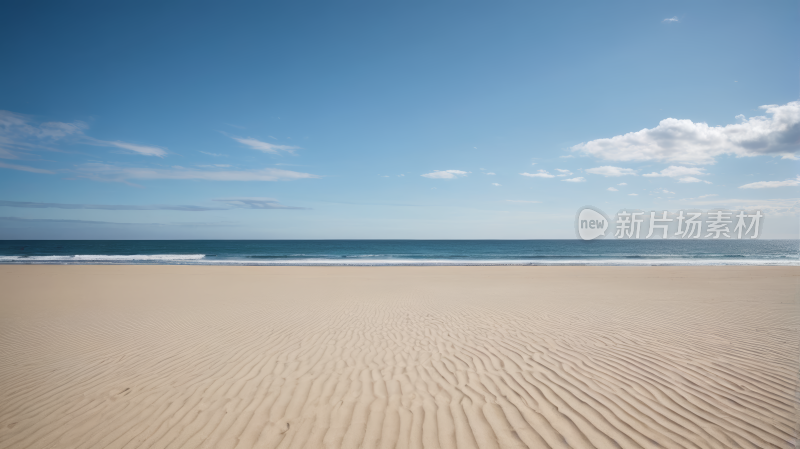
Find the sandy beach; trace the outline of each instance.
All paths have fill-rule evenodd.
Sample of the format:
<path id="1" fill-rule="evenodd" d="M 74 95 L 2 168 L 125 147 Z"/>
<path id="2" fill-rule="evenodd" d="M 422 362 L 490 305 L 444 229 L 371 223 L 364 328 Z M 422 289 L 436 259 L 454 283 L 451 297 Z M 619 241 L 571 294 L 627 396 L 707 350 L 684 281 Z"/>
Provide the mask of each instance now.
<path id="1" fill-rule="evenodd" d="M 797 434 L 798 326 L 798 267 L 240 267 L 192 266 L 5 266 L 0 267 L 0 448 L 690 448 L 792 448 Z"/>

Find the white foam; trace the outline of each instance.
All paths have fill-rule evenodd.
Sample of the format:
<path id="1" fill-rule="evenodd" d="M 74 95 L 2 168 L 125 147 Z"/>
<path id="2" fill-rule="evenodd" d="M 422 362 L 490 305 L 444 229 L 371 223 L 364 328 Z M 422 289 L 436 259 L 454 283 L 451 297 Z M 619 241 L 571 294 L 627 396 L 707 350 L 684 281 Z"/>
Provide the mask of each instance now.
<path id="1" fill-rule="evenodd" d="M 59 261 L 68 262 L 72 261 L 76 262 L 99 261 L 162 261 L 166 262 L 173 261 L 184 261 L 199 260 L 204 258 L 205 254 L 182 255 L 162 254 L 156 255 L 84 255 L 62 256 L 31 256 L 27 257 L 21 256 L 0 256 L 0 262 L 12 261 L 21 262 L 36 262 Z"/>
<path id="2" fill-rule="evenodd" d="M 576 265 L 605 266 L 678 266 L 712 265 L 775 266 L 800 266 L 800 261 L 796 260 L 756 259 L 741 259 L 737 260 L 721 259 L 639 259 L 635 260 L 625 259 L 592 259 L 532 260 L 461 260 L 443 259 L 439 260 L 399 259 L 368 260 L 342 259 L 248 260 L 205 259 L 199 262 L 204 264 L 225 265 L 231 264 L 246 265 L 293 266 L 499 266 L 504 265 L 527 266 Z"/>
<path id="3" fill-rule="evenodd" d="M 237 265 L 282 266 L 500 266 L 504 265 L 525 266 L 555 266 L 578 265 L 601 266 L 696 266 L 701 265 L 740 266 L 800 266 L 800 259 L 685 259 L 681 258 L 627 259 L 542 259 L 538 260 L 494 259 L 455 260 L 451 259 L 365 259 L 352 258 L 278 259 L 263 260 L 253 259 L 239 259 L 207 258 L 202 254 L 158 254 L 156 255 L 84 255 L 62 256 L 0 256 L 0 263 L 34 263 L 45 264 L 50 263 L 73 264 L 102 263 L 109 264 L 131 262 L 170 264 Z"/>

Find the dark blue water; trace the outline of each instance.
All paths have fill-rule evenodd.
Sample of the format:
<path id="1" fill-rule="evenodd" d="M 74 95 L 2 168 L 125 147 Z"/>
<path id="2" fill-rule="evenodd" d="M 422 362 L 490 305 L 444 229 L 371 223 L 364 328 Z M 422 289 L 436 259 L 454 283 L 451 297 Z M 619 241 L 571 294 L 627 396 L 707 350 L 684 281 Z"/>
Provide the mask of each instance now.
<path id="1" fill-rule="evenodd" d="M 499 264 L 536 265 L 594 264 L 601 265 L 799 265 L 800 242 L 796 240 L 474 240 L 266 240 L 240 241 L 226 240 L 134 241 L 0 241 L 0 264 L 192 264 L 309 265 L 491 265 Z"/>

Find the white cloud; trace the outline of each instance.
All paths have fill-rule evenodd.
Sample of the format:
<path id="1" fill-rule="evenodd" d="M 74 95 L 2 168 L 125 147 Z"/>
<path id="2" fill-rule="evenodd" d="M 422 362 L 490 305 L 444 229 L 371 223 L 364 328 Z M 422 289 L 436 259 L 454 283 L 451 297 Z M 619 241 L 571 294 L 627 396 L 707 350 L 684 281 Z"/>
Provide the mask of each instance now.
<path id="1" fill-rule="evenodd" d="M 569 170 L 561 169 L 556 169 L 560 174 L 556 176 L 562 177 L 574 174 Z"/>
<path id="2" fill-rule="evenodd" d="M 610 187 L 606 190 L 614 192 L 618 191 L 619 190 L 613 187 Z"/>
<path id="3" fill-rule="evenodd" d="M 219 154 L 203 151 L 199 151 L 200 153 L 205 154 L 211 156 L 217 157 L 224 156 L 223 154 Z"/>
<path id="4" fill-rule="evenodd" d="M 521 200 L 505 200 L 506 202 L 515 203 L 534 204 L 542 203 L 539 201 Z"/>
<path id="5" fill-rule="evenodd" d="M 4 168 L 34 173 L 47 174 L 54 174 L 54 172 L 47 170 L 41 169 L 25 166 L 13 164 L 8 164 L 0 162 L 0 168 Z"/>
<path id="6" fill-rule="evenodd" d="M 695 167 L 669 166 L 669 167 L 658 172 L 649 173 L 642 176 L 647 177 L 666 177 L 679 178 L 678 183 L 690 183 L 703 182 L 710 185 L 712 183 L 689 175 L 696 175 L 703 176 L 709 174 L 702 168 Z"/>
<path id="7" fill-rule="evenodd" d="M 672 23 L 679 22 L 679 20 L 675 15 L 674 17 L 662 19 L 664 20 L 661 22 L 668 23 Z"/>
<path id="8" fill-rule="evenodd" d="M 781 105 L 767 105 L 759 107 L 772 117 L 758 116 L 743 120 L 739 123 L 712 127 L 705 123 L 696 123 L 686 119 L 681 120 L 672 118 L 663 119 L 657 127 L 608 138 L 598 139 L 573 146 L 572 150 L 604 159 L 618 161 L 667 161 L 694 164 L 713 164 L 716 157 L 723 155 L 733 155 L 737 157 L 749 157 L 762 155 L 779 156 L 795 160 L 796 153 L 800 152 L 800 100 Z"/>
<path id="9" fill-rule="evenodd" d="M 525 172 L 526 173 L 520 173 L 520 175 L 528 177 L 552 178 L 556 177 L 555 176 L 555 175 L 550 174 L 545 170 L 539 170 L 538 172 L 533 174 Z"/>
<path id="10" fill-rule="evenodd" d="M 658 172 L 655 172 L 641 175 L 647 177 L 678 177 L 694 175 L 708 175 L 703 168 L 691 167 L 674 166 L 670 166 Z"/>
<path id="11" fill-rule="evenodd" d="M 612 166 L 603 166 L 585 170 L 588 173 L 600 175 L 607 177 L 616 177 L 630 175 L 636 176 L 635 170 L 631 169 L 623 168 Z"/>
<path id="12" fill-rule="evenodd" d="M 564 155 L 562 156 L 558 156 L 561 158 L 574 158 L 574 155 Z"/>
<path id="13" fill-rule="evenodd" d="M 627 186 L 627 183 L 623 182 L 618 184 L 620 186 Z"/>
<path id="14" fill-rule="evenodd" d="M 569 182 L 573 182 L 577 183 L 582 182 L 586 182 L 586 180 L 582 177 L 575 177 L 577 178 L 565 179 L 561 181 Z"/>
<path id="15" fill-rule="evenodd" d="M 460 176 L 466 176 L 469 172 L 458 170 L 445 170 L 441 171 L 439 170 L 435 170 L 431 173 L 424 174 L 420 176 L 432 179 L 452 179 L 456 178 Z"/>
<path id="16" fill-rule="evenodd" d="M 666 189 L 662 188 L 660 189 L 659 189 L 656 191 L 662 193 L 667 194 L 675 194 L 675 192 L 672 192 Z"/>
<path id="17" fill-rule="evenodd" d="M 491 185 L 498 187 L 502 185 L 498 183 L 492 183 Z"/>
<path id="18" fill-rule="evenodd" d="M 679 178 L 678 181 L 683 183 L 692 182 L 703 182 L 710 185 L 712 183 L 690 175 L 704 176 L 707 175 L 704 168 L 694 167 L 682 167 L 675 165 L 670 165 L 670 166 L 660 171 L 661 172 L 646 173 L 642 176 L 649 178 L 663 177 L 670 178 Z"/>
<path id="19" fill-rule="evenodd" d="M 704 195 L 697 197 L 697 199 L 701 199 L 706 198 L 718 196 L 717 194 L 708 194 Z"/>
<path id="20" fill-rule="evenodd" d="M 404 174 L 399 174 L 401 175 L 396 175 L 399 177 L 404 177 Z"/>
<path id="21" fill-rule="evenodd" d="M 627 195 L 631 196 L 638 196 L 638 194 L 634 193 L 632 193 Z"/>
<path id="22" fill-rule="evenodd" d="M 284 151 L 291 153 L 295 150 L 300 148 L 300 147 L 284 145 L 276 145 L 261 141 L 251 137 L 243 138 L 229 136 L 233 139 L 253 149 L 267 153 L 274 154 Z"/>
<path id="23" fill-rule="evenodd" d="M 487 172 L 486 175 L 497 175 L 493 172 Z"/>
<path id="24" fill-rule="evenodd" d="M 689 176 L 690 177 L 683 177 L 679 179 L 678 180 L 679 183 L 690 183 L 703 182 L 707 184 L 711 184 L 711 182 L 709 181 L 702 180 L 698 178 Z"/>
<path id="25" fill-rule="evenodd" d="M 763 181 L 746 184 L 739 187 L 739 188 L 748 189 L 776 188 L 781 187 L 793 187 L 800 186 L 800 175 L 798 175 L 796 179 L 793 180 L 791 179 L 783 181 Z"/>
<path id="26" fill-rule="evenodd" d="M 321 177 L 316 175 L 272 168 L 249 170 L 202 170 L 181 168 L 171 169 L 138 168 L 120 167 L 99 163 L 90 163 L 77 166 L 77 172 L 79 176 L 100 181 L 115 181 L 124 182 L 130 180 L 165 179 L 185 180 L 234 181 L 277 181 L 316 178 Z"/>

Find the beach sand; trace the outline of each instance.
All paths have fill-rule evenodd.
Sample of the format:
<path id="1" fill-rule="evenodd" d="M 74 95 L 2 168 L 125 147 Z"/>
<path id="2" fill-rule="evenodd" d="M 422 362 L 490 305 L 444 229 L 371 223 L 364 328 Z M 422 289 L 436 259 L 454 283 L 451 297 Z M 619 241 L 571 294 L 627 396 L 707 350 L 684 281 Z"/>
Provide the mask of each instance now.
<path id="1" fill-rule="evenodd" d="M 791 448 L 797 433 L 796 391 L 798 375 L 798 267 L 240 267 L 194 266 L 5 266 L 0 266 L 0 443 L 2 448 L 467 448 Z"/>

